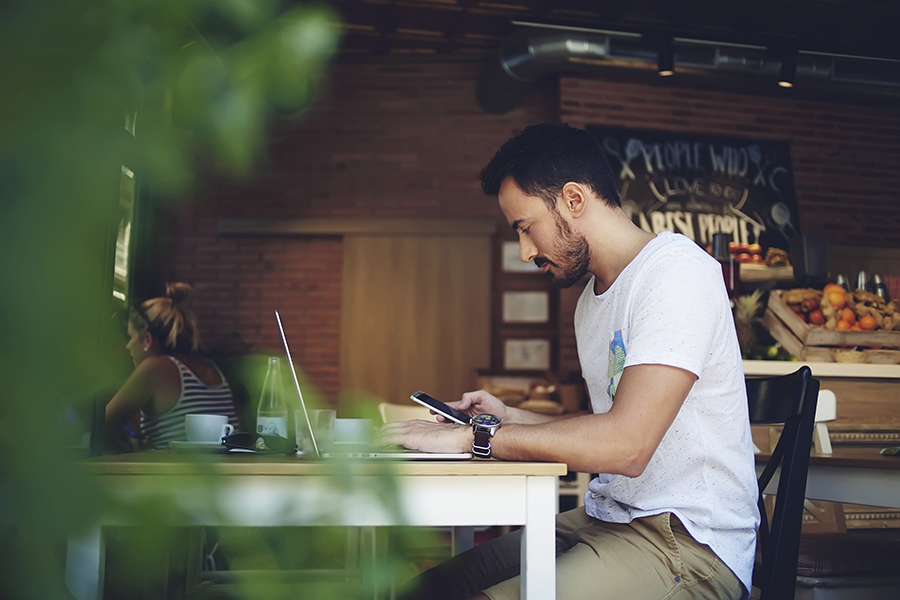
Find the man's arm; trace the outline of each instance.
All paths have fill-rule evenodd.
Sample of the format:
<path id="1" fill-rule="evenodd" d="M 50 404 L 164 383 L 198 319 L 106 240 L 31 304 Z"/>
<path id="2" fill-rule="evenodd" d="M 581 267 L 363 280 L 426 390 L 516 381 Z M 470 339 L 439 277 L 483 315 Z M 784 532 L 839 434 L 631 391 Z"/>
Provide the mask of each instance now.
<path id="1" fill-rule="evenodd" d="M 608 413 L 586 415 L 536 426 L 522 426 L 500 427 L 492 441 L 492 455 L 498 458 L 509 460 L 535 460 L 564 462 L 574 471 L 593 473 L 612 473 L 635 477 L 642 473 L 674 420 L 696 379 L 694 374 L 679 368 L 663 365 L 635 365 L 625 369 L 618 385 L 613 407 Z"/>
<path id="2" fill-rule="evenodd" d="M 636 365 L 624 369 L 613 406 L 609 413 L 586 415 L 535 423 L 526 423 L 516 419 L 522 411 L 508 413 L 518 422 L 502 423 L 491 442 L 492 456 L 506 460 L 564 462 L 574 471 L 593 473 L 612 473 L 635 477 L 643 472 L 663 437 L 675 418 L 696 379 L 694 374 L 679 368 L 663 365 Z M 384 436 L 389 442 L 426 451 L 470 451 L 473 438 L 471 427 L 416 421 L 409 421 L 385 425 Z"/>

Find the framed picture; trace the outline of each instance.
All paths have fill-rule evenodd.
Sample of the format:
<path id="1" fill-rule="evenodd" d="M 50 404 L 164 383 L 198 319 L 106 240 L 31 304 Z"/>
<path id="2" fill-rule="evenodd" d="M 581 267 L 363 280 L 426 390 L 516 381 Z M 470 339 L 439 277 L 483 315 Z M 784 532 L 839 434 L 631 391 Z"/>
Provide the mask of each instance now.
<path id="1" fill-rule="evenodd" d="M 507 339 L 504 344 L 504 368 L 508 370 L 549 370 L 551 366 L 551 347 L 550 340 L 544 339 Z"/>
<path id="2" fill-rule="evenodd" d="M 501 245 L 501 253 L 502 271 L 510 273 L 542 273 L 541 269 L 531 261 L 523 263 L 520 257 L 519 243 L 515 241 L 504 241 Z"/>
<path id="3" fill-rule="evenodd" d="M 549 291 L 507 291 L 503 293 L 502 308 L 502 318 L 504 323 L 548 323 L 550 315 L 549 309 L 550 305 Z"/>

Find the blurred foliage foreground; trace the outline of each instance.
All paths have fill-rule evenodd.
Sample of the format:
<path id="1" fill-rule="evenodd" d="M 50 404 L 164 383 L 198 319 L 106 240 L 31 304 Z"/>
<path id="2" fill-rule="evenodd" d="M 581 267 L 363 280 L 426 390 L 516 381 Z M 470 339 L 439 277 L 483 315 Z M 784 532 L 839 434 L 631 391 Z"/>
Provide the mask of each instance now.
<path id="1" fill-rule="evenodd" d="M 127 164 L 156 197 L 184 197 L 192 182 L 195 166 L 203 161 L 235 173 L 247 172 L 260 157 L 267 112 L 300 112 L 338 42 L 334 13 L 326 7 L 262 0 L 47 0 L 43 2 L 8 0 L 0 5 L 0 274 L 0 598 L 71 598 L 64 580 L 66 539 L 86 533 L 103 516 L 131 525 L 129 550 L 107 558 L 139 567 L 160 561 L 177 533 L 164 525 L 179 520 L 180 511 L 162 489 L 152 499 L 126 500 L 86 473 L 73 446 L 72 416 L 120 385 L 101 341 L 110 306 L 109 241 L 110 212 L 117 199 L 121 165 Z M 298 546 L 302 534 L 288 531 L 285 539 L 241 544 L 253 565 L 303 567 L 312 553 Z M 258 585 L 237 586 L 236 598 L 271 597 L 271 590 Z M 333 480 L 337 491 L 354 489 L 348 474 L 336 471 Z M 374 498 L 391 510 L 392 486 L 386 482 Z M 304 594 L 302 585 L 288 595 L 295 597 L 328 597 L 317 591 Z M 337 543 L 318 538 L 308 543 L 329 549 Z M 338 594 L 343 598 L 364 594 L 351 586 Z M 126 114 L 137 135 L 125 131 Z M 125 579 L 140 573 L 116 572 Z M 369 575 L 369 585 L 383 576 Z"/>

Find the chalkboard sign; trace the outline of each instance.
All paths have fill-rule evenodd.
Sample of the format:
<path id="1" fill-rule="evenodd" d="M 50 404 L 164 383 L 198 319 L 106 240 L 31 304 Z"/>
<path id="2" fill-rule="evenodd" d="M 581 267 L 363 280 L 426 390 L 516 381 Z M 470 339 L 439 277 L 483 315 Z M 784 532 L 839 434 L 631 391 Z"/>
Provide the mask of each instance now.
<path id="1" fill-rule="evenodd" d="M 646 231 L 657 233 L 664 230 L 682 233 L 704 247 L 711 245 L 713 233 L 730 233 L 735 242 L 788 249 L 790 238 L 800 233 L 799 229 L 789 145 L 785 143 L 732 138 L 587 126 L 588 130 L 600 140 L 615 174 L 624 210 L 635 223 Z"/>

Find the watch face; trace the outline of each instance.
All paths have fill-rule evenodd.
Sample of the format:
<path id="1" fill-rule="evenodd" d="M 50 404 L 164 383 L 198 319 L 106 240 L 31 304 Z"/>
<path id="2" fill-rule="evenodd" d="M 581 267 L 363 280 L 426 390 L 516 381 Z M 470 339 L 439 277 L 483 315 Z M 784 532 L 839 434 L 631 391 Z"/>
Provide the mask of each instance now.
<path id="1" fill-rule="evenodd" d="M 474 416 L 471 423 L 481 425 L 487 426 L 491 426 L 500 424 L 500 419 L 494 415 L 486 414 L 481 414 Z"/>

